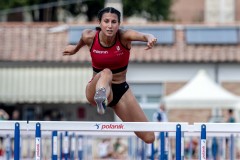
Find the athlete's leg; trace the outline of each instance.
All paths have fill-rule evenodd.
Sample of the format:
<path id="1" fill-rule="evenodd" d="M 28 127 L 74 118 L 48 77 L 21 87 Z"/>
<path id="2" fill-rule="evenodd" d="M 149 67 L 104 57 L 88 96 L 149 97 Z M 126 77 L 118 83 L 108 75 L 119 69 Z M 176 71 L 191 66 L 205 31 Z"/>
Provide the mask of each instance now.
<path id="1" fill-rule="evenodd" d="M 112 92 L 111 88 L 112 74 L 111 70 L 107 69 L 104 69 L 104 70 L 95 75 L 93 79 L 89 82 L 86 88 L 86 96 L 88 100 L 92 105 L 96 105 L 97 102 L 97 106 L 100 107 L 98 110 L 104 108 L 101 108 L 104 103 L 104 106 L 107 98 L 109 103 L 112 99 Z M 100 113 L 103 114 L 105 110 L 101 110 Z"/>
<path id="2" fill-rule="evenodd" d="M 112 75 L 113 77 L 111 70 L 109 69 L 105 69 L 100 72 L 100 77 L 97 82 L 96 86 L 96 90 L 101 88 L 105 88 L 107 91 L 108 96 L 110 93 L 110 89 L 112 88 L 110 88 L 112 80 Z"/>
<path id="3" fill-rule="evenodd" d="M 122 97 L 116 106 L 114 107 L 113 108 L 116 114 L 122 121 L 127 122 L 148 122 L 148 120 L 140 106 L 137 101 L 132 92 L 130 88 L 129 88 L 125 94 Z M 148 143 L 153 143 L 155 139 L 155 135 L 154 132 L 135 132 L 135 134 L 145 142 Z"/>

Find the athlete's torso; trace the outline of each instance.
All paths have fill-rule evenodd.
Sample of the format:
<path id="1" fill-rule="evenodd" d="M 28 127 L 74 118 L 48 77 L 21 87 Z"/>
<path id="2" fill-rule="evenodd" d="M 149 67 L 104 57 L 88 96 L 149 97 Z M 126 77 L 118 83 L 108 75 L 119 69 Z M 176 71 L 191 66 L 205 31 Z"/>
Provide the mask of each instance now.
<path id="1" fill-rule="evenodd" d="M 121 44 L 119 36 L 119 32 L 117 32 L 115 43 L 111 46 L 110 47 L 106 47 L 102 46 L 99 40 L 99 31 L 97 31 L 95 37 L 93 41 L 92 47 L 90 48 L 90 52 L 92 59 L 92 66 L 95 72 L 96 70 L 97 72 L 106 68 L 107 68 L 111 69 L 113 73 L 118 73 L 122 71 L 126 70 L 127 67 L 129 62 L 130 50 L 126 48 Z"/>

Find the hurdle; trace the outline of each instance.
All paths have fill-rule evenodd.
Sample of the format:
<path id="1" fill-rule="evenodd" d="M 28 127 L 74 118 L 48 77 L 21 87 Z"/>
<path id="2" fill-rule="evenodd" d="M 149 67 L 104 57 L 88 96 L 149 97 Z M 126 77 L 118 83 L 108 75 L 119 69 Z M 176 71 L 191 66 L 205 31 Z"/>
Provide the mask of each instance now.
<path id="1" fill-rule="evenodd" d="M 199 155 L 200 155 L 199 159 L 204 160 L 206 159 L 207 148 L 206 144 L 207 136 L 230 136 L 239 134 L 240 130 L 240 125 L 236 123 L 199 123 L 189 124 L 184 122 L 180 123 L 176 122 L 161 122 L 163 123 L 155 122 L 86 122 L 64 121 L 28 121 L 30 122 L 22 121 L 0 121 L 0 132 L 6 132 L 9 134 L 14 131 L 14 160 L 19 160 L 21 155 L 20 154 L 20 147 L 21 149 L 20 140 L 21 132 L 31 132 L 29 131 L 35 132 L 35 159 L 41 159 L 41 140 L 42 134 L 40 133 L 46 131 L 52 133 L 52 160 L 58 159 L 57 151 L 56 147 L 58 143 L 57 140 L 58 132 L 65 132 L 65 136 L 68 137 L 68 132 L 74 132 L 73 138 L 75 134 L 79 134 L 78 139 L 79 144 L 81 144 L 79 148 L 79 159 L 81 159 L 83 144 L 82 139 L 82 135 L 91 133 L 96 135 L 96 133 L 105 132 L 102 134 L 111 135 L 116 134 L 120 135 L 124 133 L 131 133 L 137 131 L 143 131 L 141 132 L 152 131 L 158 133 L 161 140 L 161 154 L 159 158 L 161 160 L 166 160 L 165 151 L 165 143 L 166 137 L 171 136 L 176 136 L 175 147 L 175 159 L 180 160 L 184 159 L 184 154 L 183 150 L 184 144 L 184 136 L 198 136 L 201 138 Z M 67 140 L 64 140 L 65 144 L 66 148 L 68 148 L 69 144 Z M 71 144 L 75 144 L 77 139 L 73 139 Z M 232 155 L 230 159 L 235 159 Z M 234 151 L 233 144 L 231 146 Z M 150 158 L 154 160 L 154 156 Z"/>

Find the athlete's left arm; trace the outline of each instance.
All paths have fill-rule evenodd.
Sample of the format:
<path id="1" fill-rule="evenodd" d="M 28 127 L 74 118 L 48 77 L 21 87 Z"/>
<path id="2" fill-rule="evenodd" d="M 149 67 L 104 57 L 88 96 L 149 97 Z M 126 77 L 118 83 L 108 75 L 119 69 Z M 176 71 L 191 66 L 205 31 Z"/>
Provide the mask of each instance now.
<path id="1" fill-rule="evenodd" d="M 145 50 L 151 49 L 154 46 L 157 41 L 157 39 L 154 35 L 140 32 L 138 32 L 134 30 L 128 30 L 124 31 L 122 38 L 123 37 L 125 40 L 130 41 L 140 41 L 147 42 L 147 48 L 146 46 Z"/>

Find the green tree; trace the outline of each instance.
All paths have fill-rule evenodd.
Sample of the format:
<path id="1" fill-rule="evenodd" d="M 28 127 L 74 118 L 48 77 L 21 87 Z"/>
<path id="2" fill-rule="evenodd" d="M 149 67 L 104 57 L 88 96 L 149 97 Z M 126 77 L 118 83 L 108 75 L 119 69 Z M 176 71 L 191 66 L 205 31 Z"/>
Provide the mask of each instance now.
<path id="1" fill-rule="evenodd" d="M 0 1 L 0 11 L 7 9 L 10 11 L 7 16 L 11 16 L 13 14 L 18 14 L 22 12 L 23 12 L 23 8 L 22 9 L 22 11 L 12 12 L 11 13 L 11 9 L 15 10 L 17 9 L 15 8 L 31 6 L 36 5 L 36 7 L 34 10 L 30 10 L 30 12 L 32 16 L 33 21 L 56 21 L 58 16 L 57 11 L 57 7 L 58 9 L 57 3 L 61 4 L 59 3 L 63 2 L 67 4 L 65 5 L 58 6 L 68 11 L 73 15 L 77 15 L 81 13 L 85 13 L 88 17 L 88 21 L 92 21 L 93 19 L 97 14 L 100 9 L 104 7 L 104 0 L 83 0 L 82 2 L 77 0 L 71 0 L 72 3 L 68 3 L 71 1 L 65 0 L 9 0 L 7 1 Z M 46 4 L 51 4 L 51 6 L 42 6 Z M 37 9 L 37 5 L 41 7 Z M 86 10 L 85 10 L 83 6 L 85 6 Z M 34 11 L 38 10 L 38 12 Z"/>
<path id="2" fill-rule="evenodd" d="M 99 10 L 103 8 L 104 6 L 104 0 L 83 0 L 83 2 L 79 4 L 75 4 L 69 5 L 64 7 L 64 9 L 68 10 L 71 14 L 76 15 L 77 15 L 81 13 L 83 13 L 87 15 L 88 21 L 92 21 L 97 14 Z M 86 10 L 84 9 L 86 6 Z"/>
<path id="3" fill-rule="evenodd" d="M 165 20 L 169 20 L 170 11 L 170 7 L 172 3 L 173 0 L 122 0 L 124 8 L 123 6 L 123 8 L 124 16 L 126 17 L 134 15 L 138 15 L 148 19 L 148 20 L 153 21 Z"/>
<path id="4" fill-rule="evenodd" d="M 4 1 L 0 1 L 0 10 L 12 8 L 26 5 L 28 0 L 10 0 L 6 1 L 2 0 Z"/>
<path id="5" fill-rule="evenodd" d="M 9 0 L 7 1 L 1 1 L 0 4 L 0 10 L 7 9 L 8 12 L 9 10 L 8 16 L 15 15 L 24 12 L 24 8 L 20 8 L 23 7 L 27 7 L 25 8 L 26 10 L 28 6 L 39 5 L 53 2 L 57 2 L 59 0 Z M 35 14 L 37 13 L 33 10 L 29 10 L 32 15 L 33 21 L 56 21 L 57 19 L 57 10 L 56 6 L 54 6 L 50 8 L 45 7 L 45 8 L 36 8 L 35 10 L 36 10 L 40 11 L 36 14 L 39 14 L 38 18 Z M 52 16 L 47 16 L 50 15 Z"/>

